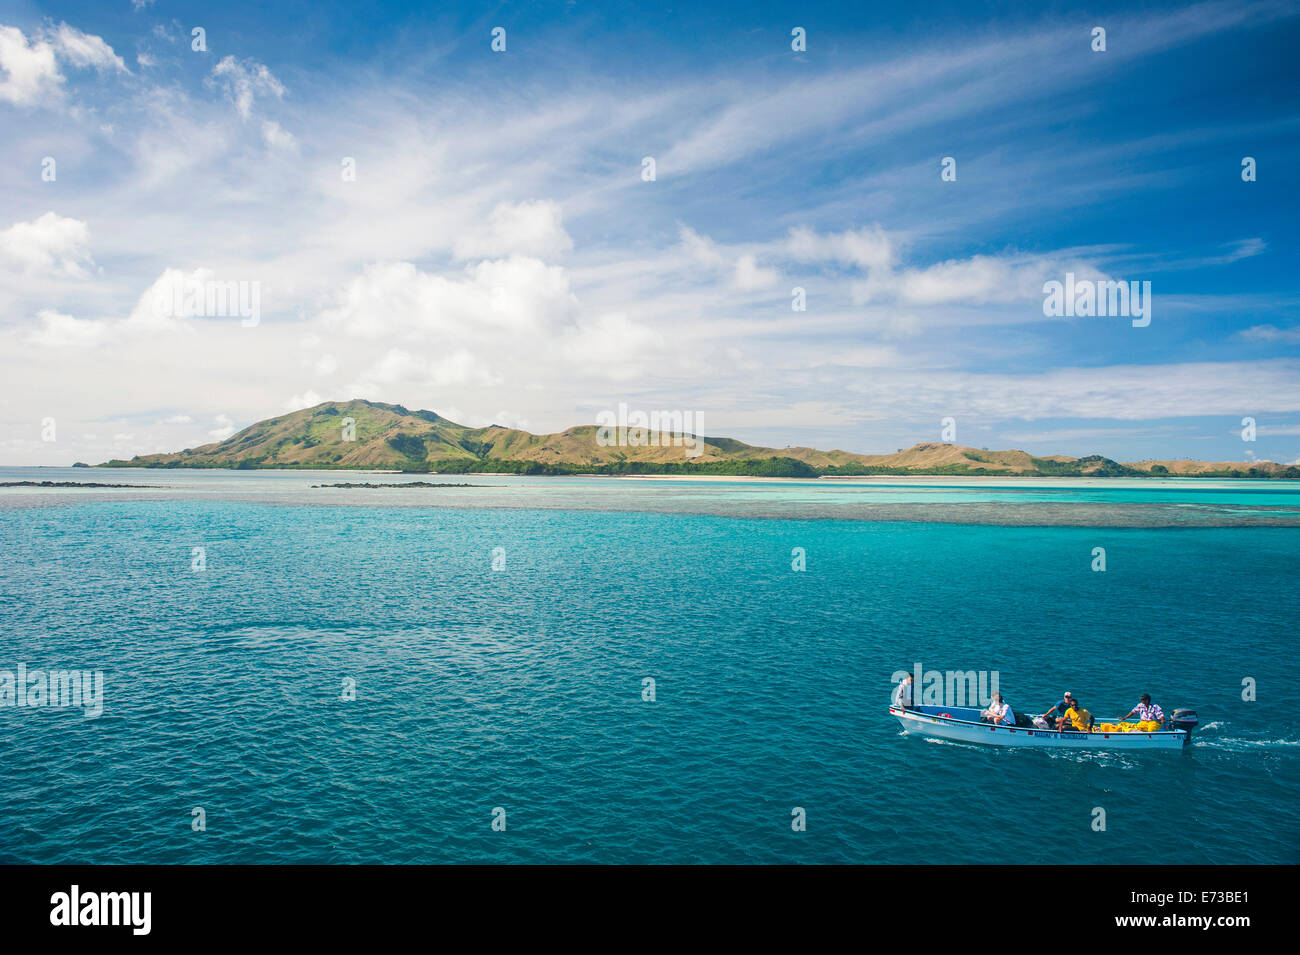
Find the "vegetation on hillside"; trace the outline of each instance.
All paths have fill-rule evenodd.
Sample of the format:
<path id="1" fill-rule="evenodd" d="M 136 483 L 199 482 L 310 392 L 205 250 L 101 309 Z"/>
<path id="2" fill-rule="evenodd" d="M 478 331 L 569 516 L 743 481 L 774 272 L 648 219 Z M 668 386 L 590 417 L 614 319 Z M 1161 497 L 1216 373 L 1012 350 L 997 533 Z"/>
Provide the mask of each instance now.
<path id="1" fill-rule="evenodd" d="M 153 454 L 106 462 L 111 467 L 258 469 L 373 470 L 452 474 L 493 473 L 548 475 L 702 475 L 800 478 L 896 475 L 1115 477 L 1182 476 L 1300 479 L 1300 468 L 1269 463 L 1215 464 L 1185 461 L 1121 463 L 1096 455 L 1081 458 L 1035 457 L 1018 450 L 991 451 L 941 443 L 922 443 L 894 454 L 872 455 L 798 447 L 762 448 L 724 437 L 693 438 L 693 456 L 687 456 L 678 435 L 652 435 L 652 441 L 629 444 L 622 433 L 617 441 L 601 440 L 595 425 L 578 426 L 556 434 L 541 435 L 497 425 L 470 429 L 430 411 L 411 411 L 404 406 L 359 400 L 325 403 L 254 424 L 222 441 L 170 454 Z"/>

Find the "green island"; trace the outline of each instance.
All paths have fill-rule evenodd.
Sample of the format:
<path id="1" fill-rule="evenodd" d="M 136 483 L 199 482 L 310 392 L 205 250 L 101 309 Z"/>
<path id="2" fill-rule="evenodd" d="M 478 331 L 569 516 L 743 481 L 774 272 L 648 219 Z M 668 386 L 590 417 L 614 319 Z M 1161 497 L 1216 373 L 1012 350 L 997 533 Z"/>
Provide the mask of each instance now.
<path id="1" fill-rule="evenodd" d="M 943 443 L 924 443 L 889 454 L 868 454 L 801 447 L 772 448 L 750 445 L 732 438 L 687 436 L 694 454 L 688 455 L 680 433 L 651 431 L 630 435 L 624 430 L 585 425 L 542 436 L 500 425 L 472 429 L 429 411 L 413 411 L 398 405 L 356 399 L 345 402 L 329 402 L 255 423 L 222 441 L 172 453 L 142 455 L 105 462 L 100 467 L 342 470 L 389 470 L 417 474 L 623 475 L 700 475 L 787 478 L 826 478 L 886 475 L 1016 476 L 1035 477 L 1119 477 L 1300 478 L 1300 467 L 1269 462 L 1205 462 L 1193 460 L 1151 460 L 1124 464 L 1098 455 L 1075 458 L 1063 455 L 1035 456 L 1020 450 L 993 451 Z"/>

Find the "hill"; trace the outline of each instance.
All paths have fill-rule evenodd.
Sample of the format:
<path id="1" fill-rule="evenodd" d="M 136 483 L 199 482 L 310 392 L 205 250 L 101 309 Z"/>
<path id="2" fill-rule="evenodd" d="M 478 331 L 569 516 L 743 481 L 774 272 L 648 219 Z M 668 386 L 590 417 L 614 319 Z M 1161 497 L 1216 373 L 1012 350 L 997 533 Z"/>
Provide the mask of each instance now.
<path id="1" fill-rule="evenodd" d="M 267 469 L 340 469 L 451 473 L 606 474 L 705 474 L 795 477 L 914 474 L 1060 476 L 1154 476 L 1163 475 L 1300 477 L 1300 469 L 1270 463 L 1211 463 L 1191 461 L 1147 461 L 1125 465 L 1103 457 L 1034 456 L 1020 450 L 988 451 L 951 444 L 925 443 L 891 454 L 873 455 L 799 447 L 779 449 L 750 445 L 735 439 L 688 436 L 698 455 L 686 456 L 680 434 L 649 432 L 643 445 L 603 441 L 596 425 L 577 426 L 558 433 L 540 435 L 499 425 L 469 428 L 429 411 L 413 411 L 398 405 L 356 399 L 346 402 L 328 402 L 253 424 L 222 441 L 172 453 L 141 455 L 100 465 L 115 467 Z"/>

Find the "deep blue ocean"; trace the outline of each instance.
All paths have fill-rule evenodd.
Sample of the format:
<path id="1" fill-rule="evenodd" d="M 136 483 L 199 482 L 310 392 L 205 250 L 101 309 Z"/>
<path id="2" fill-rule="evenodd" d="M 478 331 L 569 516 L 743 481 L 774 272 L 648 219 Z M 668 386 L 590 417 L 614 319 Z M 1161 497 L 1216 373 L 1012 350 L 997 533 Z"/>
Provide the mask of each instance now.
<path id="1" fill-rule="evenodd" d="M 944 491 L 944 521 L 840 519 L 797 503 L 823 491 L 805 484 L 496 480 L 477 507 L 468 488 L 449 507 L 407 491 L 329 492 L 294 474 L 291 493 L 237 492 L 241 476 L 114 471 L 114 481 L 218 490 L 152 495 L 12 492 L 0 499 L 0 668 L 103 670 L 106 693 L 101 717 L 53 707 L 0 706 L 0 862 L 79 863 L 571 863 L 1296 863 L 1300 857 L 1300 666 L 1296 651 L 1300 530 L 1292 526 L 1141 526 L 1129 509 L 1121 527 L 1026 522 L 1015 507 L 972 500 L 971 523 L 952 518 L 963 490 Z M 1122 715 L 1147 690 L 1166 708 L 1193 706 L 1203 723 L 1185 752 L 1056 754 L 931 742 L 905 735 L 887 711 L 894 671 L 924 669 L 994 670 L 1012 707 L 1042 712 L 1069 688 L 1098 716 Z M 762 519 L 736 515 L 735 498 L 769 487 Z M 1300 505 L 1300 487 L 1268 483 L 1267 507 Z M 1248 506 L 1259 485 L 1221 500 L 1225 513 Z M 1106 548 L 1106 572 L 1090 569 L 1096 546 Z M 806 811 L 807 831 L 791 830 L 793 807 Z M 1242 701 L 1244 679 L 1256 681 L 1258 700 Z M 792 570 L 793 549 L 803 548 L 807 570 Z M 655 680 L 655 701 L 642 700 L 644 678 Z M 1106 810 L 1106 831 L 1093 830 L 1095 808 Z M 493 830 L 494 809 L 505 809 L 505 831 Z M 837 485 L 827 495 L 873 493 Z"/>

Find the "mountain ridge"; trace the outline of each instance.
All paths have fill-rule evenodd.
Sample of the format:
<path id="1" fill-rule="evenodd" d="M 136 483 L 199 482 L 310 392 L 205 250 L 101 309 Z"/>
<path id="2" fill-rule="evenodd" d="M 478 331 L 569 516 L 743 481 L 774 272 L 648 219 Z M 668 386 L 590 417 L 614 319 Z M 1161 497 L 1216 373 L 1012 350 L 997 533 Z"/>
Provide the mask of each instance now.
<path id="1" fill-rule="evenodd" d="M 1053 476 L 1166 476 L 1299 477 L 1300 469 L 1271 462 L 1203 462 L 1187 460 L 1148 460 L 1125 465 L 1097 454 L 1074 459 L 1065 455 L 1036 456 L 1020 450 L 991 451 L 953 444 L 924 442 L 892 454 L 869 454 L 795 446 L 781 449 L 751 445 L 733 438 L 686 435 L 664 431 L 647 431 L 644 445 L 628 445 L 628 431 L 581 424 L 556 433 L 541 435 L 501 425 L 474 428 L 456 423 L 432 411 L 411 410 L 401 405 L 354 399 L 346 402 L 330 401 L 254 423 L 223 440 L 176 452 L 143 455 L 104 462 L 101 467 L 357 470 L 396 470 L 416 473 L 641 474 L 721 474 L 785 477 L 829 477 L 880 474 L 919 474 Z M 698 448 L 698 455 L 687 456 L 683 440 Z"/>

